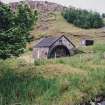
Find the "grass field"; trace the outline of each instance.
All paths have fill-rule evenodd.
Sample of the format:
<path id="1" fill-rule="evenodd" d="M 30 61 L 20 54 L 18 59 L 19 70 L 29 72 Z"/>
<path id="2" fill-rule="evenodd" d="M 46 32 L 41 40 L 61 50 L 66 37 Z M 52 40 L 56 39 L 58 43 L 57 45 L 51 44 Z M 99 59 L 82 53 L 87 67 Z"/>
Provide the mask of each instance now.
<path id="1" fill-rule="evenodd" d="M 30 49 L 37 41 L 39 39 L 42 37 L 52 35 L 52 36 L 57 35 L 61 35 L 63 34 L 70 38 L 74 43 L 78 49 L 84 52 L 85 53 L 75 55 L 70 57 L 57 59 L 41 60 L 34 61 L 32 58 L 32 51 L 26 51 L 26 53 L 22 55 L 18 58 L 14 58 L 8 59 L 4 61 L 0 59 L 0 105 L 14 105 L 15 103 L 23 105 L 79 105 L 80 103 L 84 103 L 95 99 L 96 95 L 100 95 L 105 93 L 105 28 L 98 29 L 94 29 L 86 30 L 75 27 L 71 24 L 67 23 L 63 18 L 60 13 L 49 13 L 45 19 L 41 20 L 39 20 L 33 31 L 31 33 L 34 37 L 35 41 L 28 45 Z M 83 38 L 90 38 L 95 40 L 95 45 L 90 47 L 81 46 L 79 41 Z"/>
<path id="2" fill-rule="evenodd" d="M 96 95 L 104 94 L 105 92 L 105 53 L 104 55 L 105 49 L 104 50 L 105 45 L 104 43 L 102 44 L 100 43 L 90 47 L 83 47 L 80 49 L 86 53 L 84 53 L 75 55 L 75 56 L 64 58 L 57 59 L 41 60 L 34 61 L 34 63 L 28 63 L 25 61 L 18 59 L 12 58 L 14 59 L 8 59 L 4 61 L 0 59 L 0 94 L 2 101 L 2 105 L 9 105 L 17 103 L 21 103 L 21 105 L 79 105 L 80 103 L 90 101 L 94 99 Z M 88 49 L 91 52 L 87 52 Z"/>

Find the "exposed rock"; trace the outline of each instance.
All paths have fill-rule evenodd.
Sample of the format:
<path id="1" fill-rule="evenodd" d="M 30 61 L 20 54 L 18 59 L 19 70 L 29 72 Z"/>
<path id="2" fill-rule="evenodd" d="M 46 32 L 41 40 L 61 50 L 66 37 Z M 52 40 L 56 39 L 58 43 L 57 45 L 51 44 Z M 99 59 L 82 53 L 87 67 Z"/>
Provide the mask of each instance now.
<path id="1" fill-rule="evenodd" d="M 99 104 L 104 105 L 105 105 L 105 101 L 104 101 Z"/>
<path id="2" fill-rule="evenodd" d="M 91 105 L 95 105 L 95 102 L 90 102 Z"/>
<path id="3" fill-rule="evenodd" d="M 32 9 L 36 9 L 40 11 L 41 12 L 45 12 L 43 13 L 48 12 L 50 11 L 51 12 L 61 11 L 65 8 L 67 7 L 62 6 L 62 5 L 50 2 L 44 1 L 37 1 L 29 0 L 31 1 L 27 1 L 27 2 L 30 6 Z M 14 10 L 15 10 L 19 3 L 20 2 L 13 2 L 11 3 L 10 4 L 11 8 Z"/>
<path id="4" fill-rule="evenodd" d="M 102 102 L 104 97 L 102 95 L 100 96 L 96 96 L 96 100 L 95 98 L 96 103 L 98 103 Z"/>

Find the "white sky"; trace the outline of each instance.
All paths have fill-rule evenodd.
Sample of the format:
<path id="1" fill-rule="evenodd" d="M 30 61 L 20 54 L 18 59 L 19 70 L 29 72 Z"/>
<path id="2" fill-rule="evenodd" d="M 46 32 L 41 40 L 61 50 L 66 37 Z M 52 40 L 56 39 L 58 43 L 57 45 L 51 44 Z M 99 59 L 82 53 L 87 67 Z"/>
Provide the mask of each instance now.
<path id="1" fill-rule="evenodd" d="M 103 13 L 105 13 L 105 0 L 45 0 L 47 1 L 53 2 L 68 6 L 70 5 L 73 6 L 80 8 L 87 9 L 100 12 Z M 6 3 L 14 1 L 21 1 L 19 0 L 0 0 Z M 44 0 L 43 0 L 43 1 L 44 1 Z"/>

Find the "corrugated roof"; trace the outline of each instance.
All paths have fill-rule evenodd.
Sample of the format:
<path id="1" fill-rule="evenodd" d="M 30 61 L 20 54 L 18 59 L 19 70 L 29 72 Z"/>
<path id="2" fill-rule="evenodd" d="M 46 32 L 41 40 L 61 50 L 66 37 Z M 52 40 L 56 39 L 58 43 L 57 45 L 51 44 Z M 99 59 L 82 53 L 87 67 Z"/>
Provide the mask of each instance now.
<path id="1" fill-rule="evenodd" d="M 60 37 L 48 37 L 43 39 L 34 47 L 49 47 Z"/>

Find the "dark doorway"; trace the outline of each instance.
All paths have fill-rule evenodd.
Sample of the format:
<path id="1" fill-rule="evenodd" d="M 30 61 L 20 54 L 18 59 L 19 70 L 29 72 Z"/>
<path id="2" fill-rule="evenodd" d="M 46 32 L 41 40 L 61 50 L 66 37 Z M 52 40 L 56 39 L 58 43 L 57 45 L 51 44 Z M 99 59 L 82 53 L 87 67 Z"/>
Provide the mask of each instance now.
<path id="1" fill-rule="evenodd" d="M 50 51 L 48 58 L 58 58 L 63 57 L 70 56 L 70 53 L 68 48 L 62 45 L 59 45 L 55 47 Z"/>

